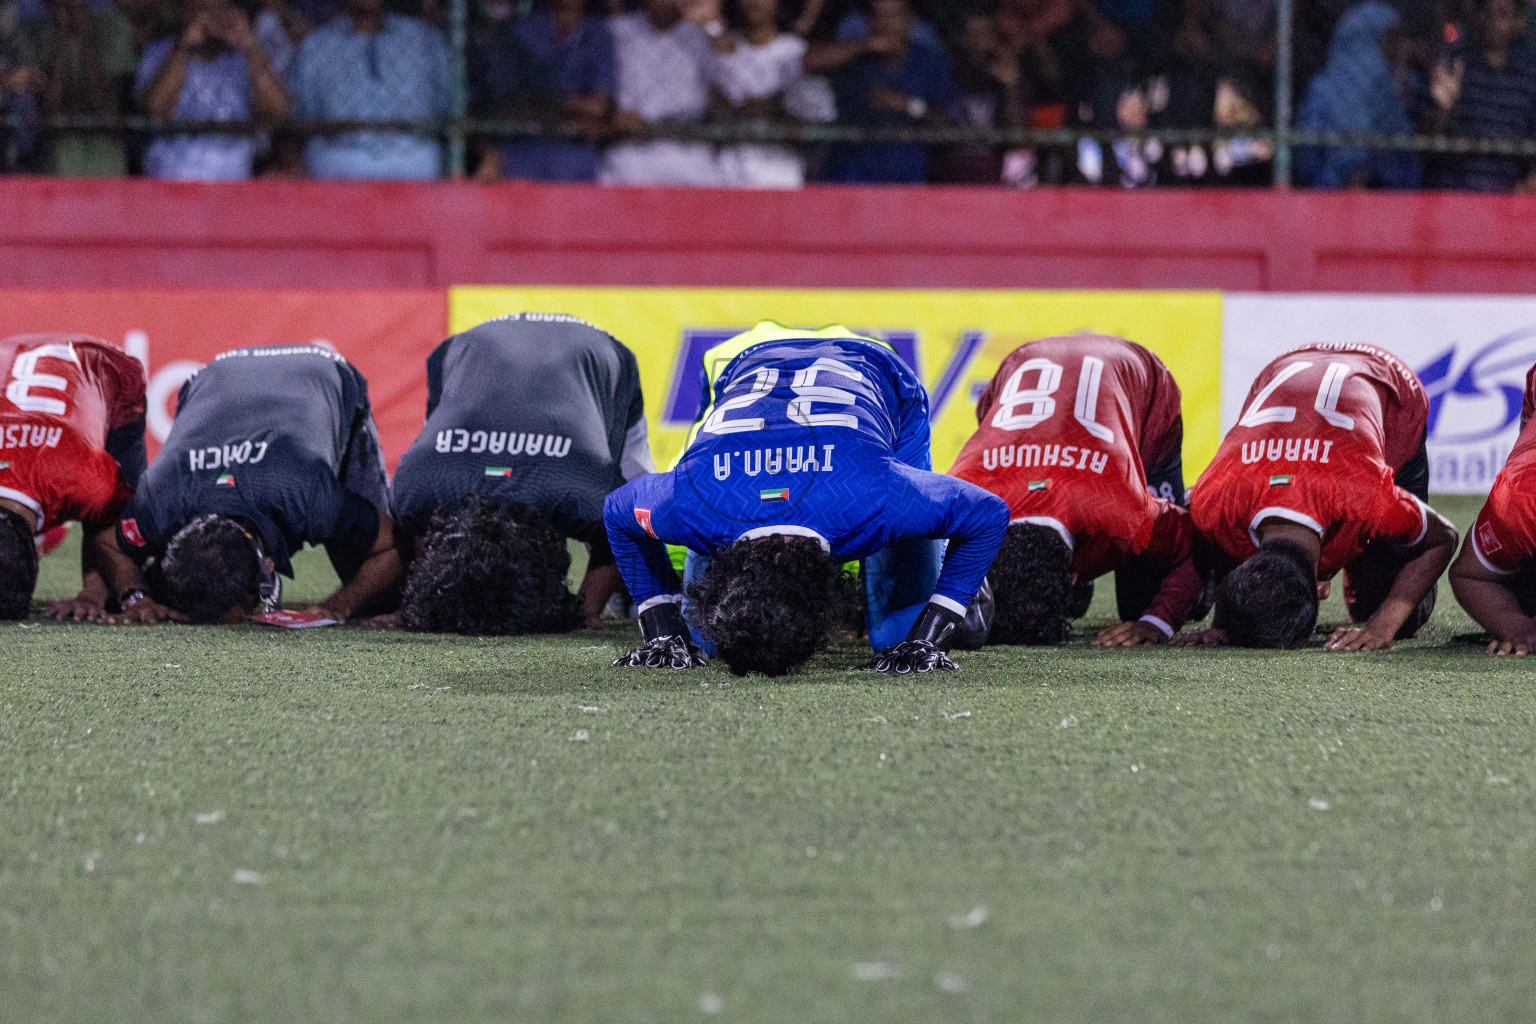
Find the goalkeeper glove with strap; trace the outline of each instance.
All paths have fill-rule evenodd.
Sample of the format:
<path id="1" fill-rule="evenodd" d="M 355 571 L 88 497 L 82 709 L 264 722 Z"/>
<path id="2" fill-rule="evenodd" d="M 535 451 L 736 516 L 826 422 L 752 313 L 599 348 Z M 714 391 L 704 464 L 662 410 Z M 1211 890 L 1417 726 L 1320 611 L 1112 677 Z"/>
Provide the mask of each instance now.
<path id="1" fill-rule="evenodd" d="M 872 667 L 878 672 L 901 675 L 941 670 L 957 670 L 958 666 L 948 656 L 947 651 L 964 617 L 937 604 L 928 603 L 903 642 L 875 656 Z"/>
<path id="2" fill-rule="evenodd" d="M 612 663 L 616 667 L 668 668 L 678 670 L 705 666 L 709 660 L 691 640 L 691 633 L 681 612 L 680 601 L 660 601 L 640 613 L 639 619 L 644 645 L 622 656 Z"/>

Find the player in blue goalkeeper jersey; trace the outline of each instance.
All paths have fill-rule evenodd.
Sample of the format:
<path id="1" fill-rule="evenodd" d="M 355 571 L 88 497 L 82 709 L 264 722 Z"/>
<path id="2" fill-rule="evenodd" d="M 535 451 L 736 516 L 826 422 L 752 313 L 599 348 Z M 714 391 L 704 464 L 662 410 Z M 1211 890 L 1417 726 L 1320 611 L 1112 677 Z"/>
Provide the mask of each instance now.
<path id="1" fill-rule="evenodd" d="M 930 471 L 928 404 L 922 384 L 886 344 L 837 327 L 807 332 L 765 322 L 705 355 L 706 407 L 674 469 L 636 479 L 608 496 L 604 512 L 610 544 L 638 610 L 645 645 L 615 664 L 687 667 L 705 662 L 700 647 L 716 651 L 736 673 L 782 674 L 803 663 L 823 644 L 844 605 L 844 563 L 862 559 L 868 630 L 877 670 L 903 672 L 956 667 L 947 657 L 1008 526 L 1005 502 L 977 486 Z M 667 554 L 668 543 L 690 550 L 682 584 Z"/>

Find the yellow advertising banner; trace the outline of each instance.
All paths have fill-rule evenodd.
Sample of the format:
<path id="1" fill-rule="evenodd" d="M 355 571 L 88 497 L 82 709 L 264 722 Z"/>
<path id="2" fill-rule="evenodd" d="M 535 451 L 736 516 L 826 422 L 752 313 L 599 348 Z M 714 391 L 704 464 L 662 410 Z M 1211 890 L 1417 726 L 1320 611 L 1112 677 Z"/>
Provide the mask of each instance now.
<path id="1" fill-rule="evenodd" d="M 612 333 L 636 353 L 642 377 L 653 446 L 658 465 L 670 464 L 700 408 L 702 355 L 712 346 L 766 318 L 801 328 L 840 323 L 859 333 L 885 338 L 913 366 L 931 394 L 934 468 L 947 469 L 975 428 L 974 401 L 1006 355 L 1020 344 L 1041 337 L 1089 331 L 1125 337 L 1149 348 L 1165 361 L 1182 389 L 1185 427 L 1185 478 L 1191 484 L 1214 454 L 1220 437 L 1220 354 L 1222 302 L 1220 292 L 641 288 L 461 286 L 449 290 L 450 331 L 457 333 L 497 316 L 520 311 L 557 312 L 581 317 Z"/>

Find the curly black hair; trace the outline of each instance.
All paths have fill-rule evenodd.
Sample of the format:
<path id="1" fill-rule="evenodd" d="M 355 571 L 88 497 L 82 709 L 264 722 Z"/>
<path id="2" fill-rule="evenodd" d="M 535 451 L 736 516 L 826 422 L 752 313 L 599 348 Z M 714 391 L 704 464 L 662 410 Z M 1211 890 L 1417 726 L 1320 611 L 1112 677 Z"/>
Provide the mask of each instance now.
<path id="1" fill-rule="evenodd" d="M 581 624 L 579 603 L 566 584 L 571 562 L 565 536 L 532 508 L 518 503 L 495 504 L 473 495 L 461 504 L 435 512 L 423 539 L 424 551 L 409 566 L 398 620 L 406 630 L 479 636 L 569 632 Z"/>
<path id="2" fill-rule="evenodd" d="M 27 617 L 38 576 L 38 556 L 31 527 L 20 514 L 4 508 L 0 513 L 0 619 L 15 620 Z"/>
<path id="3" fill-rule="evenodd" d="M 1313 633 L 1318 615 L 1316 576 L 1307 552 L 1300 545 L 1284 540 L 1272 540 L 1264 543 L 1258 552 L 1228 573 L 1217 586 L 1213 626 L 1224 631 L 1229 642 L 1236 646 L 1256 648 L 1288 648 L 1300 645 Z"/>
<path id="4" fill-rule="evenodd" d="M 716 646 L 719 655 L 736 676 L 755 672 L 778 677 L 803 664 L 824 645 L 832 631 L 847 622 L 857 601 L 855 580 L 815 539 L 802 536 L 770 535 L 736 542 L 714 555 L 702 577 L 687 592 L 696 604 L 694 625 Z"/>
<path id="5" fill-rule="evenodd" d="M 171 539 L 164 554 L 149 575 L 150 588 L 157 601 L 186 615 L 189 621 L 196 624 L 218 624 L 236 607 L 248 615 L 261 608 L 260 584 L 261 568 L 258 546 L 245 526 L 232 518 L 205 514 L 184 525 Z"/>
<path id="6" fill-rule="evenodd" d="M 996 609 L 990 636 L 990 643 L 1018 645 L 1052 645 L 1064 642 L 1069 634 L 1075 591 L 1071 567 L 1072 552 L 1058 532 L 1045 525 L 1033 523 L 1013 523 L 1008 529 L 988 576 L 992 584 Z"/>

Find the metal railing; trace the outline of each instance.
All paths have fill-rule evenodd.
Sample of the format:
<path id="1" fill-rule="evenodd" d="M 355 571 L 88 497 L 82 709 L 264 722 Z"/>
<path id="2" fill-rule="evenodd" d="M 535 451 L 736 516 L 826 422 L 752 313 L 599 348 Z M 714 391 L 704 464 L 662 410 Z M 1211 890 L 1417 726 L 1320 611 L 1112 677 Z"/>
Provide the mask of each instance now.
<path id="1" fill-rule="evenodd" d="M 1187 129 L 987 128 L 932 124 L 895 127 L 872 127 L 835 123 L 772 121 L 758 118 L 652 122 L 623 140 L 668 140 L 728 144 L 750 143 L 804 146 L 844 143 L 896 143 L 940 146 L 1047 147 L 1070 148 L 1087 139 L 1102 144 L 1157 141 L 1167 147 L 1211 145 L 1238 140 L 1262 141 L 1272 147 L 1274 185 L 1290 183 L 1295 150 L 1302 147 L 1346 147 L 1373 150 L 1536 159 L 1536 138 L 1520 139 L 1307 131 L 1293 127 L 1293 38 L 1294 0 L 1278 0 L 1274 126 Z M 451 116 L 437 119 L 384 121 L 352 121 L 291 118 L 280 122 L 170 119 L 141 116 L 29 116 L 12 112 L 0 118 L 13 131 L 158 135 L 187 134 L 246 135 L 270 131 L 298 137 L 329 136 L 358 131 L 407 133 L 444 141 L 447 171 L 460 178 L 467 171 L 469 139 L 556 139 L 593 141 L 589 127 L 562 119 L 470 117 L 466 55 L 469 0 L 451 0 L 449 20 Z M 597 141 L 617 141 L 619 135 Z"/>

